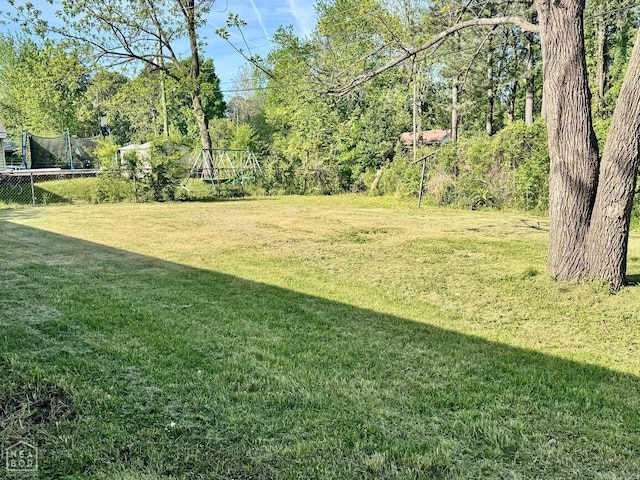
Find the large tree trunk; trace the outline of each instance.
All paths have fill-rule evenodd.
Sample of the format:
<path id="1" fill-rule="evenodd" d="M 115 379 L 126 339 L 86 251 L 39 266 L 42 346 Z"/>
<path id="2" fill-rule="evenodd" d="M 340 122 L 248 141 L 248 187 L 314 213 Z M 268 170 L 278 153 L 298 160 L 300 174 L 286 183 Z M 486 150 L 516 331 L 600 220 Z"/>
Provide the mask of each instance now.
<path id="1" fill-rule="evenodd" d="M 580 280 L 587 274 L 586 241 L 597 184 L 598 168 L 598 151 L 597 142 L 592 126 L 590 93 L 588 87 L 585 55 L 583 21 L 584 2 L 579 0 L 536 0 L 541 32 L 541 41 L 544 70 L 544 90 L 550 161 L 549 230 L 549 247 L 548 266 L 550 273 L 560 280 Z"/>
<path id="2" fill-rule="evenodd" d="M 212 170 L 213 166 L 212 157 L 212 143 L 208 127 L 208 120 L 206 116 L 202 104 L 199 86 L 198 89 L 191 94 L 192 103 L 199 129 L 202 148 L 203 168 L 203 175 L 206 177 L 211 177 L 213 173 Z"/>
<path id="3" fill-rule="evenodd" d="M 625 281 L 630 218 L 636 183 L 636 175 L 639 163 L 640 151 L 640 34 L 633 50 L 620 94 L 618 98 L 601 164 L 599 181 L 588 239 L 589 274 L 593 277 L 609 281 L 614 288 L 619 288 Z"/>
<path id="4" fill-rule="evenodd" d="M 209 178 L 212 174 L 212 143 L 209 131 L 209 124 L 203 107 L 201 95 L 200 63 L 196 29 L 195 4 L 194 0 L 179 0 L 185 17 L 190 46 L 191 56 L 190 78 L 191 88 L 191 98 L 194 111 L 199 130 L 203 154 L 203 175 Z"/>

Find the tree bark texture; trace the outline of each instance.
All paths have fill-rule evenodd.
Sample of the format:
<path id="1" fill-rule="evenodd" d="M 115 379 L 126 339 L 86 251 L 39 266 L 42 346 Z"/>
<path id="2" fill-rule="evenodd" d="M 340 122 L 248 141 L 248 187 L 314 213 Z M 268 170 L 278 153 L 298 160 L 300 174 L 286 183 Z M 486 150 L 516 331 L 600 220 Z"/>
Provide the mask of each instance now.
<path id="1" fill-rule="evenodd" d="M 164 69 L 164 65 L 163 46 L 161 38 L 161 31 L 158 31 L 158 38 L 159 36 L 158 45 L 158 59 L 160 70 L 160 88 L 161 106 L 163 125 L 163 136 L 169 137 L 168 114 L 168 110 L 166 92 L 166 86 L 165 81 L 166 73 Z"/>
<path id="2" fill-rule="evenodd" d="M 508 122 L 512 124 L 515 120 L 516 106 L 518 95 L 519 82 L 516 80 L 509 86 L 508 101 L 508 109 L 507 113 L 508 117 Z"/>
<path id="3" fill-rule="evenodd" d="M 541 32 L 541 41 L 544 70 L 544 92 L 550 161 L 549 228 L 549 245 L 548 266 L 550 273 L 560 280 L 581 280 L 587 272 L 586 241 L 597 184 L 598 172 L 598 149 L 591 118 L 591 97 L 587 82 L 583 22 L 584 2 L 579 0 L 536 0 Z"/>
<path id="4" fill-rule="evenodd" d="M 609 281 L 615 289 L 619 288 L 625 281 L 630 218 L 636 184 L 636 174 L 639 166 L 640 150 L 640 34 L 637 39 L 628 65 L 626 74 L 613 116 L 601 165 L 597 192 L 588 239 L 589 276 Z"/>

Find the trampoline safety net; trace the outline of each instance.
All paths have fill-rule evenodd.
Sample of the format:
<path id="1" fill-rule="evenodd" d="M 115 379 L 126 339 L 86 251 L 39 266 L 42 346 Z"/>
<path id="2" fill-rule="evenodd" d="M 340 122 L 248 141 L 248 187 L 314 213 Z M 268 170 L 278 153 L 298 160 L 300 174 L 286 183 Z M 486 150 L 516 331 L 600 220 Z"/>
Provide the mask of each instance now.
<path id="1" fill-rule="evenodd" d="M 70 140 L 72 155 L 74 163 L 74 168 L 81 168 L 86 169 L 94 167 L 94 159 L 91 152 L 97 147 L 97 141 L 102 137 L 98 136 L 94 137 L 86 138 L 71 138 Z M 79 163 L 80 167 L 77 167 Z"/>
<path id="2" fill-rule="evenodd" d="M 84 169 L 93 167 L 93 159 L 90 152 L 95 148 L 99 136 L 79 139 L 71 138 L 66 134 L 59 137 L 51 138 L 29 135 L 29 144 L 31 164 L 30 168 L 34 169 L 43 168 Z"/>

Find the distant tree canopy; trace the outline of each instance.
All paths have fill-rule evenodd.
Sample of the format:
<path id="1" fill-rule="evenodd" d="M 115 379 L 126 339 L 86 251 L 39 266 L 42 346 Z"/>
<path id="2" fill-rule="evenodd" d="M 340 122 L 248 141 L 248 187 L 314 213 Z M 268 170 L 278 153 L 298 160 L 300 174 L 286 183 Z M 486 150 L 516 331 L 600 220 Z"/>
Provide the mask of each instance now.
<path id="1" fill-rule="evenodd" d="M 120 144 L 143 141 L 162 133 L 161 72 L 148 66 L 142 68 L 136 76 L 131 78 L 119 72 L 100 69 L 93 71 L 84 66 L 78 51 L 63 44 L 48 40 L 39 43 L 27 37 L 0 37 L 0 110 L 3 120 L 11 132 L 18 132 L 23 129 L 39 135 L 56 136 L 67 130 L 77 136 L 92 136 L 98 134 L 105 125 L 109 126 L 116 142 Z M 170 131 L 179 135 L 198 138 L 198 127 L 188 90 L 180 80 L 167 75 L 165 87 Z M 202 62 L 201 84 L 204 113 L 208 119 L 224 117 L 226 108 L 212 60 L 207 59 Z M 190 59 L 184 59 L 183 63 L 188 66 Z"/>
<path id="2" fill-rule="evenodd" d="M 80 125 L 79 110 L 90 81 L 89 72 L 80 61 L 77 52 L 63 50 L 54 42 L 48 41 L 38 44 L 27 37 L 0 37 L 0 110 L 4 122 L 9 130 L 14 132 L 24 128 L 42 135 L 58 135 L 68 128 L 76 133 Z"/>

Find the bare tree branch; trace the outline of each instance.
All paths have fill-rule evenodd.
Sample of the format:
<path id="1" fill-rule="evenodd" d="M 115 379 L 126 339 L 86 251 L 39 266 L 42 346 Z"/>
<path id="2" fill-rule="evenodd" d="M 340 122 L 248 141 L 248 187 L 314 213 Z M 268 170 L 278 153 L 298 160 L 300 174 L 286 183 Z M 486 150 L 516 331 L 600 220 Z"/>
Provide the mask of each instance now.
<path id="1" fill-rule="evenodd" d="M 503 16 L 505 17 L 487 18 L 478 18 L 458 23 L 435 35 L 427 42 L 420 46 L 409 50 L 404 54 L 390 61 L 386 64 L 373 71 L 362 74 L 353 79 L 349 84 L 334 90 L 329 90 L 328 93 L 339 96 L 344 96 L 355 88 L 367 82 L 373 78 L 393 68 L 414 56 L 433 47 L 437 48 L 443 40 L 457 32 L 474 27 L 483 26 L 495 26 L 499 25 L 512 24 L 520 27 L 523 31 L 537 33 L 540 31 L 539 26 L 532 23 L 520 17 L 514 16 Z"/>
<path id="2" fill-rule="evenodd" d="M 462 79 L 462 84 L 466 83 L 468 76 L 473 65 L 487 42 L 493 34 L 493 33 L 498 26 L 494 26 L 488 34 L 484 38 L 477 49 L 472 58 L 468 64 Z"/>

